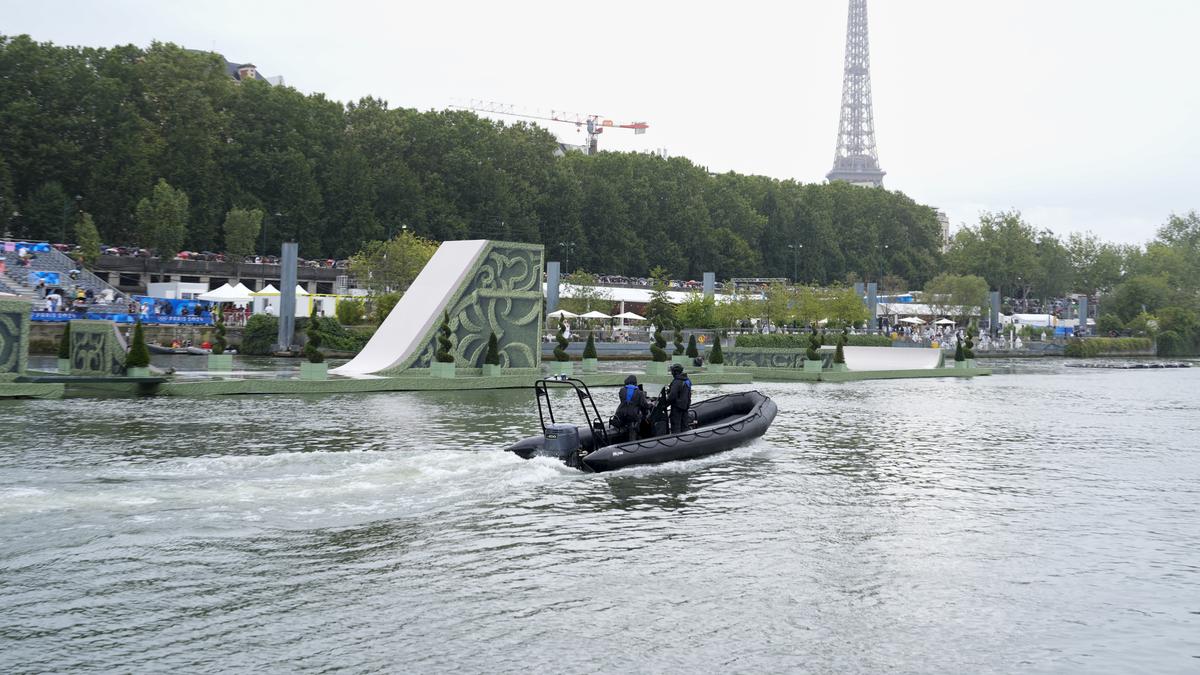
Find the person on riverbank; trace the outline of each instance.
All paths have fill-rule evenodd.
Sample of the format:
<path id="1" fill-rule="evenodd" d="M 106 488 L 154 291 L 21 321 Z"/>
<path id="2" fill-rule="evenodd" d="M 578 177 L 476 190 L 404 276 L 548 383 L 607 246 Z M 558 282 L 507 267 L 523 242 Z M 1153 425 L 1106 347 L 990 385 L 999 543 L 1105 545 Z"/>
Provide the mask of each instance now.
<path id="1" fill-rule="evenodd" d="M 670 371 L 673 375 L 673 379 L 669 386 L 667 397 L 667 401 L 670 406 L 669 421 L 670 433 L 680 433 L 686 429 L 687 413 L 690 407 L 692 383 L 685 373 L 682 365 L 677 363 L 672 365 Z"/>
<path id="2" fill-rule="evenodd" d="M 615 415 L 618 427 L 628 431 L 628 440 L 636 440 L 638 436 L 638 430 L 644 418 L 651 411 L 651 406 L 642 389 L 638 384 L 636 376 L 630 375 L 624 380 L 624 386 L 618 391 L 619 403 Z"/>

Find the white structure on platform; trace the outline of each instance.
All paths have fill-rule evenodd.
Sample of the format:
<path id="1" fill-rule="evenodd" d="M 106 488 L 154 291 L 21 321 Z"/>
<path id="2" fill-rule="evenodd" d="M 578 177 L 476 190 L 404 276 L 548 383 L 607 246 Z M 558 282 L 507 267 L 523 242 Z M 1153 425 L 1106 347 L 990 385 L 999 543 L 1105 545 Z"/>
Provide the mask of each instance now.
<path id="1" fill-rule="evenodd" d="M 913 370 L 937 368 L 942 358 L 940 350 L 928 348 L 865 347 L 844 346 L 844 352 L 847 369 L 851 371 Z"/>
<path id="2" fill-rule="evenodd" d="M 422 346 L 422 339 L 441 317 L 455 292 L 468 278 L 472 269 L 488 244 L 487 239 L 443 242 L 361 352 L 351 361 L 329 372 L 336 374 L 351 376 L 372 374 L 401 364 Z"/>

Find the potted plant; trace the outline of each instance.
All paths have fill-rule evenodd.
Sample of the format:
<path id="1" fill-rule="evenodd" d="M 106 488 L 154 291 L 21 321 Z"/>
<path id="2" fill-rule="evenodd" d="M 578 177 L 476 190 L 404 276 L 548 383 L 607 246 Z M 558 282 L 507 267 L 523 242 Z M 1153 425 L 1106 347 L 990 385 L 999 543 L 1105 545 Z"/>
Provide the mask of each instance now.
<path id="1" fill-rule="evenodd" d="M 435 351 L 435 361 L 430 364 L 431 375 L 435 377 L 448 378 L 455 378 L 455 358 L 452 352 L 453 347 L 452 338 L 452 333 L 448 311 L 446 311 L 437 332 L 437 347 Z"/>
<path id="2" fill-rule="evenodd" d="M 717 373 L 719 374 L 724 372 L 724 361 L 720 338 L 720 334 L 715 334 L 713 347 L 709 351 L 706 368 L 707 372 Z"/>
<path id="3" fill-rule="evenodd" d="M 216 370 L 227 371 L 232 369 L 232 355 L 224 353 L 227 347 L 226 328 L 223 318 L 223 306 L 218 305 L 215 320 L 216 336 L 212 348 L 212 352 L 208 357 L 208 369 L 212 371 Z"/>
<path id="4" fill-rule="evenodd" d="M 495 332 L 490 333 L 484 360 L 483 371 L 483 376 L 497 376 L 501 374 L 500 356 L 497 337 Z"/>
<path id="5" fill-rule="evenodd" d="M 965 367 L 970 368 L 975 368 L 975 354 L 973 350 L 974 345 L 972 333 L 968 332 L 963 346 L 963 350 L 965 361 Z"/>
<path id="6" fill-rule="evenodd" d="M 322 341 L 317 313 L 315 304 L 306 327 L 306 342 L 303 349 L 303 354 L 307 361 L 301 363 L 300 375 L 302 380 L 322 380 L 327 379 L 327 366 L 324 362 L 324 355 L 319 349 Z"/>
<path id="7" fill-rule="evenodd" d="M 584 349 L 582 362 L 583 366 L 584 373 L 593 373 L 598 371 L 598 356 L 595 344 L 594 332 L 590 332 Z"/>
<path id="8" fill-rule="evenodd" d="M 685 347 L 683 341 L 683 334 L 682 325 L 676 321 L 673 328 L 673 343 L 674 347 L 671 358 L 672 363 L 676 363 L 686 366 L 691 364 L 685 352 Z"/>
<path id="9" fill-rule="evenodd" d="M 836 348 L 833 360 L 833 371 L 848 371 L 845 361 L 844 352 L 844 347 L 847 343 L 848 339 L 848 332 L 845 328 L 838 336 L 837 341 Z"/>
<path id="10" fill-rule="evenodd" d="M 820 349 L 822 340 L 815 326 L 812 326 L 809 338 L 809 343 L 805 353 L 805 359 L 803 365 L 804 372 L 821 372 L 823 365 L 823 360 L 820 354 Z"/>
<path id="11" fill-rule="evenodd" d="M 64 327 L 63 333 L 59 343 L 57 359 L 58 372 L 64 374 L 69 374 L 71 369 L 70 350 L 70 328 L 71 324 L 68 320 Z"/>
<path id="12" fill-rule="evenodd" d="M 695 363 L 695 359 L 699 358 L 699 353 L 695 334 L 691 334 L 689 337 L 688 344 L 685 353 L 693 365 Z"/>
<path id="13" fill-rule="evenodd" d="M 956 345 L 954 359 L 954 368 L 965 368 L 966 367 L 965 355 L 961 338 L 956 338 Z"/>
<path id="14" fill-rule="evenodd" d="M 150 354 L 145 342 L 144 331 L 140 319 L 136 323 L 130 347 L 125 360 L 125 374 L 129 377 L 147 377 L 151 374 L 149 370 L 150 362 Z"/>
<path id="15" fill-rule="evenodd" d="M 573 375 L 573 369 L 567 349 L 569 342 L 565 334 L 566 328 L 566 318 L 560 320 L 558 329 L 555 336 L 556 345 L 553 351 L 554 360 L 551 367 L 552 374 L 561 375 Z"/>
<path id="16" fill-rule="evenodd" d="M 653 340 L 650 346 L 652 361 L 646 372 L 651 375 L 665 376 L 667 372 L 666 364 L 670 359 L 665 349 L 666 343 L 662 325 L 658 324 L 655 329 Z"/>

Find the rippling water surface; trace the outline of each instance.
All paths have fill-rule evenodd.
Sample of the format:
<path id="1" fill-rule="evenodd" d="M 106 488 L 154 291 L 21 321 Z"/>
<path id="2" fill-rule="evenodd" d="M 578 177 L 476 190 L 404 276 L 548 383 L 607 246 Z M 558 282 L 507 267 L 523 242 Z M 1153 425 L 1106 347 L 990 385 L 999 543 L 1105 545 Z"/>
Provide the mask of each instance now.
<path id="1" fill-rule="evenodd" d="M 598 475 L 580 474 L 550 460 L 523 461 L 496 449 L 537 429 L 537 415 L 528 392 L 414 393 L 332 396 L 117 399 L 0 402 L 0 672 L 128 671 L 687 672 L 1198 672 L 1200 663 L 1200 371 L 1080 371 L 1054 363 L 1017 364 L 990 378 L 754 386 L 777 400 L 781 412 L 763 440 L 705 460 Z M 697 398 L 743 387 L 697 387 Z"/>

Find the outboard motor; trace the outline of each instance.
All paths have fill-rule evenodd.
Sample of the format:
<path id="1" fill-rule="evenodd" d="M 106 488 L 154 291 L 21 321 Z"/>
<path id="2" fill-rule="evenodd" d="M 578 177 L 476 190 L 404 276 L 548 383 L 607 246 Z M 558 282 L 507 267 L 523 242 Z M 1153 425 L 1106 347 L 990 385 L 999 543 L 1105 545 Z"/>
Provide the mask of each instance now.
<path id="1" fill-rule="evenodd" d="M 561 460 L 565 460 L 572 455 L 576 454 L 581 448 L 581 444 L 577 427 L 569 424 L 550 424 L 545 426 L 544 439 L 541 455 L 554 457 Z"/>

